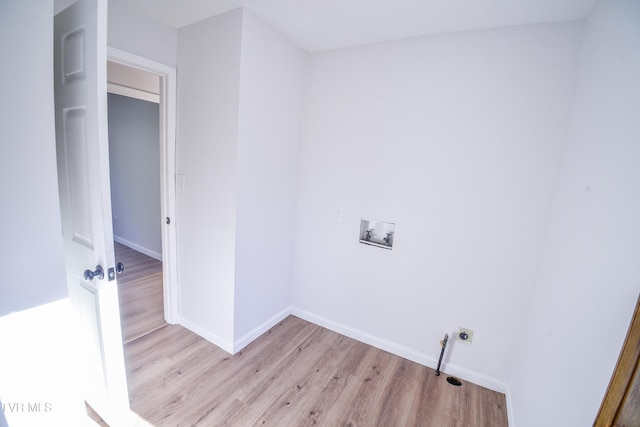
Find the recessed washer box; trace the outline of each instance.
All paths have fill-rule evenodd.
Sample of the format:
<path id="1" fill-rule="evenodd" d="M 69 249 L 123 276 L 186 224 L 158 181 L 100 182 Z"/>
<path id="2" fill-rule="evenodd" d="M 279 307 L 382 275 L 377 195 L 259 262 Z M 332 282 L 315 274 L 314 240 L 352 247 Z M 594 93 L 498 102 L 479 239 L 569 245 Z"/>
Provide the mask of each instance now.
<path id="1" fill-rule="evenodd" d="M 361 219 L 360 232 L 359 239 L 360 243 L 391 250 L 393 245 L 395 230 L 395 224 L 387 222 L 363 219 Z"/>

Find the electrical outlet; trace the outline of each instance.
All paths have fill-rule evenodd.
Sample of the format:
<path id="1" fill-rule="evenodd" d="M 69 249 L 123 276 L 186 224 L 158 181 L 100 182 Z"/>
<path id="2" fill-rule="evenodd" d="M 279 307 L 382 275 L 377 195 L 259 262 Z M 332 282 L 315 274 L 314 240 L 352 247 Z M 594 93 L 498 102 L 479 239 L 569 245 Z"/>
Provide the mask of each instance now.
<path id="1" fill-rule="evenodd" d="M 460 340 L 466 343 L 471 344 L 473 340 L 473 336 L 474 332 L 471 330 L 467 328 L 460 327 L 457 336 L 458 340 Z"/>

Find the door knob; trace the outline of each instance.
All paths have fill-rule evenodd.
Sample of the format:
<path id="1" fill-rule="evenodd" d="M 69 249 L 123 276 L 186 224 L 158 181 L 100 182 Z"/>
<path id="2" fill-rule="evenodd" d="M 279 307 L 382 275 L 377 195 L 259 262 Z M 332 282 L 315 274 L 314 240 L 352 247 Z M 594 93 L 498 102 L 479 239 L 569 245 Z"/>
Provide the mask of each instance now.
<path id="1" fill-rule="evenodd" d="M 116 271 L 118 274 L 122 274 L 125 270 L 125 267 L 123 263 L 122 262 L 118 262 L 116 265 Z"/>
<path id="2" fill-rule="evenodd" d="M 94 272 L 88 269 L 84 271 L 84 276 L 85 280 L 90 281 L 94 279 L 96 276 L 101 281 L 104 277 L 104 272 L 103 268 L 99 265 L 97 265 Z"/>

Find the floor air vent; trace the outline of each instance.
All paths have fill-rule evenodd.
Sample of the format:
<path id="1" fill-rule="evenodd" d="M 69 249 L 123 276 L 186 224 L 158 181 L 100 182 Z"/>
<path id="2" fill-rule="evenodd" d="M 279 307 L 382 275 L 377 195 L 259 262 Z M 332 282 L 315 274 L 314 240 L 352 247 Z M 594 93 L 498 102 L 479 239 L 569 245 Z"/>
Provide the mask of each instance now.
<path id="1" fill-rule="evenodd" d="M 461 380 L 458 379 L 454 377 L 449 376 L 451 377 L 447 377 L 447 382 L 452 385 L 457 386 L 461 386 L 462 384 Z"/>

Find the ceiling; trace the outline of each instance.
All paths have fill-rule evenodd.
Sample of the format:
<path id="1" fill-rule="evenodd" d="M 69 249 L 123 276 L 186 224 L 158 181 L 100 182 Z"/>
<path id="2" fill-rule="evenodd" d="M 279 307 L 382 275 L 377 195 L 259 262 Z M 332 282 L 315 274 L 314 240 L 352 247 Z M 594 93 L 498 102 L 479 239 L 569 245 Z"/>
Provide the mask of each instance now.
<path id="1" fill-rule="evenodd" d="M 509 26 L 583 19 L 587 16 L 597 0 L 123 0 L 178 28 L 241 6 L 250 9 L 306 51 L 312 52 L 426 35 Z"/>

